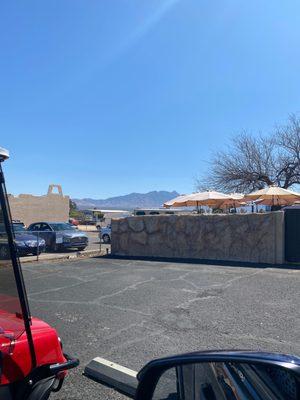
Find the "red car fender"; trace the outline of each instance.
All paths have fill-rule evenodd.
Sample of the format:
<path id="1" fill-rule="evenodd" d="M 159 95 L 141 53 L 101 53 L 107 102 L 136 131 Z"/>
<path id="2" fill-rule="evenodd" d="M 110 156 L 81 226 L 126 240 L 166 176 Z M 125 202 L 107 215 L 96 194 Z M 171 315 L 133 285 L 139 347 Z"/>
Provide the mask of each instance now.
<path id="1" fill-rule="evenodd" d="M 22 380 L 29 375 L 32 370 L 31 358 L 27 338 L 26 331 L 20 337 L 10 344 L 10 350 L 6 338 L 0 338 L 0 347 L 4 345 L 7 351 L 3 351 L 1 385 L 10 384 Z M 37 363 L 37 367 L 45 365 L 60 363 L 64 363 L 66 360 L 63 354 L 60 342 L 56 330 L 54 329 L 44 322 L 36 318 L 33 318 L 31 328 L 33 339 Z"/>

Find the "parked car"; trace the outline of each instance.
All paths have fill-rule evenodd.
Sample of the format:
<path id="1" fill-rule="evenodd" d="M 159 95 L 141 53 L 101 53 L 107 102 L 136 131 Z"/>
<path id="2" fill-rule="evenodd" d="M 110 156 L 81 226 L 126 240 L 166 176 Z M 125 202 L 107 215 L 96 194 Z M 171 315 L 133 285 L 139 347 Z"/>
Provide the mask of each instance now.
<path id="1" fill-rule="evenodd" d="M 18 224 L 24 227 L 25 228 L 26 228 L 25 224 L 20 220 L 12 220 L 13 225 L 14 224 Z"/>
<path id="2" fill-rule="evenodd" d="M 101 241 L 102 239 L 105 244 L 109 244 L 111 241 L 111 225 L 107 225 L 106 227 L 101 227 L 99 233 L 99 237 Z"/>
<path id="3" fill-rule="evenodd" d="M 0 260 L 7 259 L 9 256 L 9 249 L 7 241 L 7 237 L 5 225 L 2 221 L 0 224 Z M 0 213 L 1 211 L 1 206 L 0 208 Z"/>
<path id="4" fill-rule="evenodd" d="M 43 222 L 37 222 L 32 224 L 28 227 L 28 231 L 42 238 L 46 241 L 46 249 L 56 251 L 64 249 L 69 249 L 76 248 L 80 251 L 84 250 L 88 244 L 88 236 L 83 232 L 77 229 L 68 223 L 62 222 Z"/>
<path id="5" fill-rule="evenodd" d="M 35 255 L 40 254 L 45 251 L 45 240 L 42 238 L 37 239 L 37 237 L 26 230 L 23 223 L 19 222 L 14 222 L 12 224 L 15 236 L 15 242 L 17 249 L 19 255 L 21 256 L 31 254 Z"/>
<path id="6" fill-rule="evenodd" d="M 74 218 L 70 218 L 69 221 L 70 224 L 74 226 L 78 226 L 79 225 L 79 221 L 78 220 Z"/>
<path id="7" fill-rule="evenodd" d="M 14 233 L 15 238 L 15 242 L 17 250 L 19 256 L 30 255 L 28 254 L 36 255 L 41 253 L 45 251 L 45 240 L 41 238 L 37 240 L 37 237 L 26 230 L 23 223 L 18 221 L 19 222 L 13 222 L 12 225 Z M 7 245 L 7 237 L 6 237 L 4 224 L 2 223 L 0 226 L 0 259 L 6 259 L 9 255 L 9 249 Z"/>

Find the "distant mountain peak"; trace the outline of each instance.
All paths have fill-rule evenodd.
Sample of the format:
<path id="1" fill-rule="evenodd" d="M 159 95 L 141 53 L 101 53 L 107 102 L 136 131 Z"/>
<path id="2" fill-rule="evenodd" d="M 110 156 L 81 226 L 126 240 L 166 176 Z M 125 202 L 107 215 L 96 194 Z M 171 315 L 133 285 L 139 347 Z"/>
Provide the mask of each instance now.
<path id="1" fill-rule="evenodd" d="M 131 210 L 135 208 L 157 208 L 162 206 L 166 202 L 174 198 L 179 195 L 176 191 L 151 191 L 147 193 L 135 193 L 135 192 L 125 195 L 107 198 L 108 199 L 94 199 L 90 198 L 78 199 L 72 199 L 76 204 L 79 209 L 99 208 L 116 209 L 120 209 Z"/>

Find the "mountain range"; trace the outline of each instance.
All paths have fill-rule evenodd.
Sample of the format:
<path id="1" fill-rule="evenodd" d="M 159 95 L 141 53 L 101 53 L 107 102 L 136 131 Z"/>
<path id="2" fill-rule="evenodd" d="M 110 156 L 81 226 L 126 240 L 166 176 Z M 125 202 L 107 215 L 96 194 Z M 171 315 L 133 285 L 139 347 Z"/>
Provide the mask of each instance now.
<path id="1" fill-rule="evenodd" d="M 113 197 L 105 199 L 94 199 L 90 198 L 76 199 L 72 199 L 76 204 L 79 210 L 80 209 L 100 208 L 105 209 L 116 209 L 131 210 L 135 208 L 157 208 L 162 206 L 164 202 L 168 201 L 174 198 L 179 195 L 176 191 L 168 192 L 170 191 L 152 191 L 147 193 L 131 193 L 126 195 Z"/>

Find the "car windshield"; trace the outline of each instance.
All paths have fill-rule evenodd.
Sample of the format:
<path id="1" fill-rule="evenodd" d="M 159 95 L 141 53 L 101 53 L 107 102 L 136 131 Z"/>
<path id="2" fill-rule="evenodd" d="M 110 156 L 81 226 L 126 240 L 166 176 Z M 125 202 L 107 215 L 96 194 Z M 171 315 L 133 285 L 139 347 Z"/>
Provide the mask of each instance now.
<path id="1" fill-rule="evenodd" d="M 53 230 L 56 231 L 60 231 L 73 230 L 74 228 L 71 224 L 65 223 L 51 223 L 50 225 Z"/>
<path id="2" fill-rule="evenodd" d="M 23 232 L 26 231 L 25 227 L 21 224 L 13 224 L 13 229 L 15 233 L 19 232 Z"/>
<path id="3" fill-rule="evenodd" d="M 3 193 L 4 186 L 1 184 L 0 191 L 0 270 L 0 338 L 3 334 L 3 338 L 12 340 L 17 338 L 24 332 L 25 328 L 24 321 L 22 315 L 22 311 L 17 288 L 10 252 L 7 232 L 4 221 L 3 208 L 5 204 Z"/>

